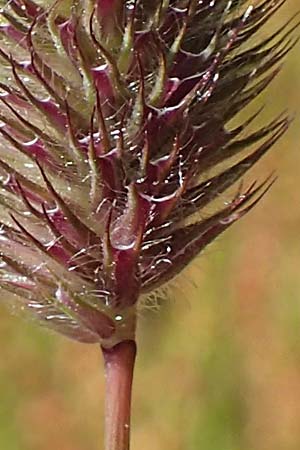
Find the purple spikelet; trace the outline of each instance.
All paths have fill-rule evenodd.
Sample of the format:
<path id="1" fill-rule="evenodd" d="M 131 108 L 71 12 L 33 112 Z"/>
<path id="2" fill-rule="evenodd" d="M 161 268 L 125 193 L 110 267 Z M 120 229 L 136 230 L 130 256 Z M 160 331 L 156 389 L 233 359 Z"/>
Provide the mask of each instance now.
<path id="1" fill-rule="evenodd" d="M 289 119 L 281 116 L 262 128 L 247 135 L 245 131 L 255 116 L 234 129 L 227 124 L 266 88 L 278 72 L 280 63 L 296 41 L 293 36 L 297 24 L 292 21 L 263 40 L 257 40 L 257 33 L 283 4 L 285 0 L 265 0 L 249 8 L 247 0 L 189 1 L 185 0 L 125 1 L 118 0 L 72 1 L 59 0 L 48 7 L 30 0 L 3 2 L 0 36 L 1 75 L 0 80 L 0 161 L 2 217 L 0 234 L 1 268 L 1 287 L 15 295 L 15 304 L 58 331 L 82 342 L 99 342 L 107 348 L 134 337 L 137 304 L 140 294 L 149 293 L 171 279 L 220 234 L 252 208 L 273 183 L 273 177 L 238 194 L 232 201 L 203 220 L 199 220 L 199 213 L 235 183 L 265 154 L 287 129 Z"/>

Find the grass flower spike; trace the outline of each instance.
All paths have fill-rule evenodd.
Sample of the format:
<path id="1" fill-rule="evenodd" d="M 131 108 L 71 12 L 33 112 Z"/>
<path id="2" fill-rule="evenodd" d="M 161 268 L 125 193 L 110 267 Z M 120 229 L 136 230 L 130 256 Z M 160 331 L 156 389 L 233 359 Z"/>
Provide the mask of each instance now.
<path id="1" fill-rule="evenodd" d="M 1 217 L 0 240 L 1 264 L 0 273 L 2 289 L 11 293 L 9 298 L 16 309 L 28 312 L 42 323 L 63 334 L 81 342 L 101 344 L 106 364 L 108 389 L 106 413 L 106 450 L 126 450 L 129 446 L 130 393 L 135 350 L 136 316 L 140 296 L 149 294 L 173 278 L 213 240 L 252 208 L 273 183 L 273 178 L 239 191 L 231 201 L 211 212 L 211 205 L 229 188 L 239 181 L 285 132 L 290 121 L 282 115 L 254 132 L 248 131 L 257 114 L 234 128 L 230 121 L 263 91 L 279 72 L 280 63 L 296 42 L 294 31 L 297 25 L 294 19 L 262 40 L 258 38 L 260 30 L 284 4 L 285 0 L 248 1 L 244 0 L 152 0 L 60 0 L 54 1 L 11 0 L 2 2 L 0 29 L 0 143 Z"/>

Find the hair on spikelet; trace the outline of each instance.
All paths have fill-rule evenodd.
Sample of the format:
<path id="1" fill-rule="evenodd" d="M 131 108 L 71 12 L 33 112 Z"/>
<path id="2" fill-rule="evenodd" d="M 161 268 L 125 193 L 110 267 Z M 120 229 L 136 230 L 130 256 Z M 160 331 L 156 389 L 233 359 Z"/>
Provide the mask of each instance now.
<path id="1" fill-rule="evenodd" d="M 263 0 L 250 5 L 247 0 L 203 0 L 107 1 L 103 0 L 55 1 L 12 0 L 2 2 L 0 29 L 0 179 L 1 183 L 0 274 L 2 289 L 11 293 L 16 309 L 27 311 L 42 323 L 74 339 L 89 343 L 99 342 L 107 348 L 134 337 L 137 308 L 155 308 L 166 295 L 166 283 L 171 280 L 225 230 L 252 209 L 273 184 L 274 176 L 240 189 L 225 205 L 223 198 L 286 132 L 290 119 L 283 114 L 253 132 L 251 128 L 259 112 L 237 124 L 237 115 L 262 93 L 278 74 L 283 60 L 297 42 L 298 15 L 266 37 L 259 37 L 261 30 L 284 5 L 285 0 Z"/>

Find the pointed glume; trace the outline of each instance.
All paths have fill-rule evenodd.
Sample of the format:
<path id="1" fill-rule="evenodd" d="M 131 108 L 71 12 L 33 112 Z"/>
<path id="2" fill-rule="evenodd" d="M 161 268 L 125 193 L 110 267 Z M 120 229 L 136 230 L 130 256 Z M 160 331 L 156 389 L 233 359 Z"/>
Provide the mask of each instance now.
<path id="1" fill-rule="evenodd" d="M 150 293 L 175 276 L 214 239 L 253 208 L 274 182 L 273 176 L 261 184 L 239 192 L 231 202 L 207 215 L 206 208 L 243 177 L 286 131 L 290 120 L 283 115 L 254 131 L 249 131 L 260 111 L 233 129 L 229 122 L 264 91 L 279 72 L 283 59 L 297 42 L 298 15 L 261 40 L 258 33 L 284 4 L 286 0 L 265 0 L 250 6 L 248 1 L 170 0 L 111 2 L 96 1 L 66 2 L 61 0 L 48 7 L 30 0 L 2 1 L 0 32 L 0 167 L 2 220 L 0 229 L 1 287 L 11 292 L 13 309 L 30 312 L 31 316 L 65 335 L 83 342 L 99 342 L 108 347 L 133 336 L 137 302 L 141 293 Z"/>

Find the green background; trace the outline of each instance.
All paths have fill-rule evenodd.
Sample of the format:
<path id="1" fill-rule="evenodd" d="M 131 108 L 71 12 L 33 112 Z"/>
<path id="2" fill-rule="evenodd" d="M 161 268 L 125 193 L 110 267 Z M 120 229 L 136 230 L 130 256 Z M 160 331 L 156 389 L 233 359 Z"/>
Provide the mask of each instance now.
<path id="1" fill-rule="evenodd" d="M 261 180 L 275 168 L 279 178 L 272 190 L 251 213 L 216 242 L 181 275 L 172 286 L 169 298 L 158 312 L 146 311 L 141 316 L 138 337 L 139 350 L 134 387 L 132 449 L 145 450 L 299 450 L 300 445 L 300 138 L 300 50 L 299 44 L 289 58 L 281 74 L 258 102 L 267 104 L 261 119 L 266 119 L 287 108 L 297 114 L 290 131 L 252 173 L 251 177 Z M 2 306 L 0 317 L 0 448 L 4 450 L 94 450 L 102 448 L 102 409 L 104 384 L 102 359 L 98 347 L 74 343 L 12 316 Z M 281 23 L 299 8 L 296 0 L 291 0 L 271 25 Z"/>

